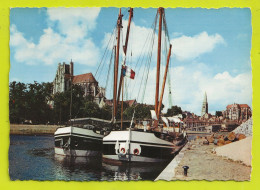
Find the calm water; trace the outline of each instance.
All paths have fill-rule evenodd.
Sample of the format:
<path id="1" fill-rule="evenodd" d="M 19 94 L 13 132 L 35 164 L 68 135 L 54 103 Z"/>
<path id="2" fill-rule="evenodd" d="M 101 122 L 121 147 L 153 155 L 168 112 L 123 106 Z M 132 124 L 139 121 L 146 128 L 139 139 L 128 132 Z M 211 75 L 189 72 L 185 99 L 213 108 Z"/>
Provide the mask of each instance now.
<path id="1" fill-rule="evenodd" d="M 10 138 L 9 161 L 9 172 L 11 180 L 74 180 L 79 181 L 100 180 L 104 181 L 123 180 L 154 180 L 167 165 L 157 165 L 139 166 L 128 164 L 122 166 L 118 166 L 102 163 L 102 159 L 81 157 L 73 158 L 55 155 L 54 152 L 54 140 L 53 136 L 27 136 L 11 135 Z"/>

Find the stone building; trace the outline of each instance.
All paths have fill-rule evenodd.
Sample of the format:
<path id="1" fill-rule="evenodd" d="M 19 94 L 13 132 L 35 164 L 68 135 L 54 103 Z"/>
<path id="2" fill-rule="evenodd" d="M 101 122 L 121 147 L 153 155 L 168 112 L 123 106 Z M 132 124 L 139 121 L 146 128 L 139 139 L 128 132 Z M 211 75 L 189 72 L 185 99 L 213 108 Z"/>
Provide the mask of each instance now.
<path id="1" fill-rule="evenodd" d="M 201 116 L 205 116 L 203 115 L 208 114 L 208 108 L 207 95 L 205 91 L 205 93 L 204 98 L 202 106 Z"/>
<path id="2" fill-rule="evenodd" d="M 235 104 L 231 104 L 226 107 L 226 110 L 222 111 L 222 112 L 224 119 L 233 120 L 241 121 L 245 121 L 252 117 L 252 113 L 251 108 L 246 104 L 241 104 L 233 103 Z"/>
<path id="3" fill-rule="evenodd" d="M 72 84 L 81 86 L 84 92 L 84 97 L 89 96 L 89 95 L 93 97 L 93 101 L 97 103 L 98 105 L 102 101 L 105 96 L 105 89 L 101 87 L 99 87 L 98 83 L 94 77 L 92 73 L 87 73 L 79 75 L 74 75 L 74 64 L 71 60 L 70 64 L 67 64 L 63 62 L 63 64 L 59 63 L 58 66 L 55 78 L 53 82 L 53 94 L 60 92 L 63 92 L 70 89 L 72 80 Z"/>
<path id="4" fill-rule="evenodd" d="M 55 78 L 53 82 L 53 94 L 57 93 L 58 92 L 63 92 L 69 89 L 71 85 L 71 81 L 73 78 L 73 63 L 71 60 L 70 64 L 65 64 L 63 61 L 63 64 L 59 63 L 58 66 Z"/>

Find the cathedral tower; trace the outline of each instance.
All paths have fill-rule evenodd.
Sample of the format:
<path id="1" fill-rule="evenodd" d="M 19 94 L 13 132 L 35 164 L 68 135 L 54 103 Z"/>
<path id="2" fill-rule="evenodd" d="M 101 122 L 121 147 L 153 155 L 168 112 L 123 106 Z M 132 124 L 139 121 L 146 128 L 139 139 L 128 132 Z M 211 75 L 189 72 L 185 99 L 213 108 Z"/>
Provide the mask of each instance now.
<path id="1" fill-rule="evenodd" d="M 206 91 L 204 97 L 204 98 L 202 106 L 201 116 L 202 116 L 207 113 L 208 113 L 208 107 L 207 96 Z"/>

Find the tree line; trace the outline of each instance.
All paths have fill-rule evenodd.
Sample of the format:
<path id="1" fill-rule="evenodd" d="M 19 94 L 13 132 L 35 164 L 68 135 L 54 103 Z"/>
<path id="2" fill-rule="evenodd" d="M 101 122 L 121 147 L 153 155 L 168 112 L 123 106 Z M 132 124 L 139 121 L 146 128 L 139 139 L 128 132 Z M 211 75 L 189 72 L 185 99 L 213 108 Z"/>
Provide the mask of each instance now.
<path id="1" fill-rule="evenodd" d="M 10 123 L 23 123 L 28 122 L 34 124 L 64 124 L 69 121 L 69 119 L 89 117 L 93 117 L 102 119 L 111 120 L 112 116 L 112 106 L 106 105 L 100 108 L 98 104 L 93 101 L 94 100 L 92 96 L 84 96 L 84 90 L 78 85 L 73 85 L 68 91 L 57 93 L 53 95 L 53 84 L 49 82 L 45 83 L 46 82 L 40 83 L 36 82 L 27 84 L 14 81 L 9 84 L 9 115 Z M 123 105 L 123 119 L 131 119 L 135 109 L 135 119 L 151 119 L 150 110 L 154 109 L 153 105 L 138 104 L 131 106 L 124 102 Z M 176 115 L 183 112 L 179 106 L 174 106 L 168 110 L 166 116 Z M 116 118 L 121 119 L 121 105 L 118 105 Z"/>

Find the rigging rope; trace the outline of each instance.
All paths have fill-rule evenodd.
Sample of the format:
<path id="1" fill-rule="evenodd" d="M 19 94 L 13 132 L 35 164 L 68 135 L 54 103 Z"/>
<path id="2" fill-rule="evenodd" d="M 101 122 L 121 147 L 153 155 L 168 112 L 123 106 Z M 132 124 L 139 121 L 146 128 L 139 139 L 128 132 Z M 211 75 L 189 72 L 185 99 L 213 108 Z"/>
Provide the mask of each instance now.
<path id="1" fill-rule="evenodd" d="M 107 91 L 108 80 L 109 82 L 110 71 L 112 63 L 114 52 L 114 47 L 113 50 L 112 49 L 110 60 L 109 67 L 107 75 L 107 78 L 105 88 Z"/>
<path id="2" fill-rule="evenodd" d="M 171 82 L 171 80 L 170 75 L 167 75 L 167 80 L 168 78 L 167 83 L 168 81 L 169 96 L 168 94 L 169 108 L 171 108 L 173 106 L 172 97 Z M 171 59 L 169 65 L 170 67 L 171 65 Z"/>
<path id="3" fill-rule="evenodd" d="M 113 39 L 115 34 L 116 28 L 117 25 L 116 24 L 113 30 L 112 35 L 111 35 L 107 45 L 104 53 L 98 67 L 94 76 L 95 76 L 96 79 L 97 75 L 97 74 L 101 65 L 103 62 L 104 58 L 107 53 L 108 48 L 110 44 L 110 42 L 113 36 Z"/>
<path id="4" fill-rule="evenodd" d="M 147 44 L 147 42 L 150 38 L 154 38 L 150 36 L 153 36 L 154 30 L 155 30 L 158 16 L 158 11 L 156 15 L 156 16 L 153 23 L 152 22 L 151 28 L 153 29 L 152 32 L 149 33 L 142 48 L 140 55 L 138 58 L 138 59 L 134 67 L 134 69 L 135 71 L 138 64 L 139 66 L 139 63 L 143 63 L 144 57 L 145 57 L 145 53 L 144 51 Z M 138 69 L 138 71 L 136 71 L 136 72 L 137 77 L 136 75 L 137 79 L 140 74 L 140 70 L 142 66 L 141 64 Z M 140 92 L 140 90 L 142 86 L 142 79 L 141 81 L 138 94 L 136 98 L 134 99 L 138 100 Z M 136 85 L 137 80 L 135 80 L 133 87 L 137 86 Z M 132 96 L 134 91 L 131 92 L 131 98 Z M 144 72 L 143 73 L 144 75 Z"/>
<path id="5" fill-rule="evenodd" d="M 152 58 L 152 54 L 154 43 L 155 39 L 154 41 L 155 36 L 156 26 L 153 31 L 152 41 L 151 48 L 150 56 L 148 57 L 147 64 L 148 62 L 147 66 L 148 64 L 146 79 L 144 85 L 142 97 L 141 102 L 143 103 L 146 90 L 148 78 L 149 76 L 149 72 Z M 155 23 L 155 27 L 157 24 L 157 23 Z M 157 22 L 157 18 L 156 21 Z"/>
<path id="6" fill-rule="evenodd" d="M 172 97 L 171 80 L 171 77 L 169 73 L 167 76 L 168 92 L 168 98 L 169 108 L 171 108 L 173 106 Z M 169 32 L 168 34 L 168 29 L 166 21 L 165 15 L 164 13 L 163 22 L 164 20 L 164 25 L 166 36 L 168 40 L 169 44 L 170 43 Z M 169 71 L 172 71 L 170 70 L 172 66 L 171 62 L 171 58 L 169 61 L 170 61 L 169 64 Z"/>

